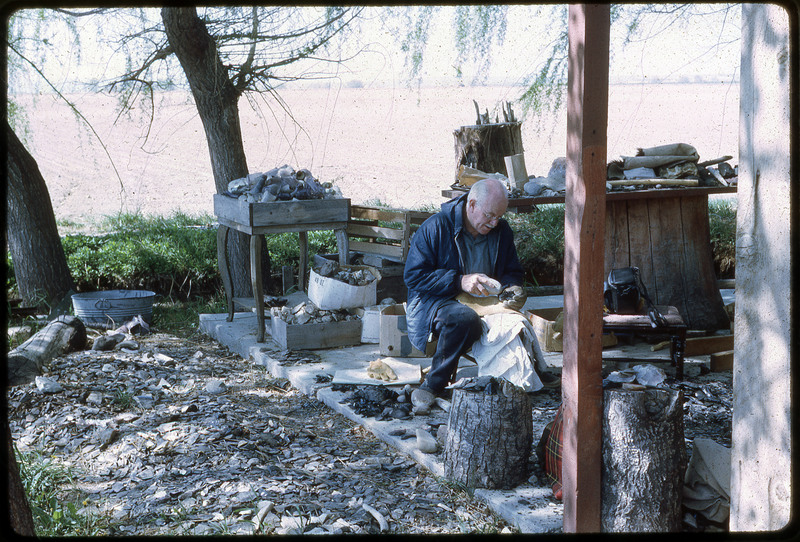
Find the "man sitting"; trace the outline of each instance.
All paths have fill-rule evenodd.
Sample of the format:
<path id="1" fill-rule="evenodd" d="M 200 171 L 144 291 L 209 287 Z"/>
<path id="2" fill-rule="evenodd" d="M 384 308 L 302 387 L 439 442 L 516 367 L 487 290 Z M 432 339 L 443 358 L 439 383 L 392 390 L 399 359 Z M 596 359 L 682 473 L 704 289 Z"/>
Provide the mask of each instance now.
<path id="1" fill-rule="evenodd" d="M 424 222 L 413 237 L 404 271 L 404 280 L 408 290 L 407 313 L 408 336 L 412 344 L 424 352 L 430 337 L 438 339 L 430 370 L 421 386 L 411 394 L 414 406 L 429 407 L 451 381 L 459 360 L 482 336 L 482 322 L 476 311 L 454 299 L 462 292 L 481 297 L 498 294 L 498 285 L 505 290 L 505 306 L 520 311 L 526 300 L 526 295 L 522 287 L 523 273 L 513 240 L 513 233 L 509 225 L 502 217 L 509 204 L 504 184 L 495 179 L 485 179 L 475 183 L 467 194 L 444 203 L 441 211 Z M 539 377 L 545 385 L 557 382 L 557 377 L 540 372 Z"/>

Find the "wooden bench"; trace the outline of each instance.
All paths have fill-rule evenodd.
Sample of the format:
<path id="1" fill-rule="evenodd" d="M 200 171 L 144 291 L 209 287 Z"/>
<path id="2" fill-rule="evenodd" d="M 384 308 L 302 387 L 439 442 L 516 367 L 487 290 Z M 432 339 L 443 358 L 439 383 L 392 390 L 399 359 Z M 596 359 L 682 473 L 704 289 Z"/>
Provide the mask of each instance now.
<path id="1" fill-rule="evenodd" d="M 351 205 L 349 218 L 346 229 L 350 251 L 377 256 L 384 259 L 399 263 L 404 264 L 408 254 L 411 237 L 418 228 L 432 213 L 420 211 L 398 210 L 365 206 Z"/>

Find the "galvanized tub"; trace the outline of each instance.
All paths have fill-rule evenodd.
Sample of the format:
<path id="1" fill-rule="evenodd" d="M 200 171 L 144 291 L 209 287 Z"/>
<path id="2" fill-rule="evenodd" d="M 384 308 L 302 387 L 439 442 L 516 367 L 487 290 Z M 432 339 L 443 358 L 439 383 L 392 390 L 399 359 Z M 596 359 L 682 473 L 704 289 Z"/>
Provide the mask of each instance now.
<path id="1" fill-rule="evenodd" d="M 128 322 L 139 314 L 149 324 L 152 319 L 152 307 L 156 293 L 146 290 L 109 290 L 74 294 L 71 296 L 75 313 L 87 326 L 116 327 Z"/>

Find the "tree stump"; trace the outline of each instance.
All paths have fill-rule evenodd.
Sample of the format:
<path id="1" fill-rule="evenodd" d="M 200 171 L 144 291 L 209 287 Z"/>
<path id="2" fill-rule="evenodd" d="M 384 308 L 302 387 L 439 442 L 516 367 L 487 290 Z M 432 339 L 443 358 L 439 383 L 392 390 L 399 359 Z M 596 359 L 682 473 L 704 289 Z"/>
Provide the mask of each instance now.
<path id="1" fill-rule="evenodd" d="M 687 462 L 684 439 L 683 400 L 681 391 L 654 389 L 639 391 L 613 389 L 604 391 L 604 413 L 603 417 L 601 527 L 603 532 L 675 532 L 681 529 L 682 488 Z"/>
<path id="2" fill-rule="evenodd" d="M 461 165 L 477 169 L 486 173 L 500 173 L 509 177 L 505 163 L 505 157 L 523 153 L 521 130 L 521 122 L 509 122 L 505 123 L 496 123 L 462 126 L 454 132 L 455 146 L 455 169 L 454 178 L 456 178 Z"/>
<path id="3" fill-rule="evenodd" d="M 510 489 L 527 480 L 532 441 L 532 412 L 529 398 L 523 389 L 506 380 L 492 377 L 482 377 L 467 380 L 470 384 L 453 390 L 443 457 L 445 477 L 471 488 Z"/>
<path id="4" fill-rule="evenodd" d="M 52 358 L 67 352 L 85 348 L 87 340 L 86 330 L 82 321 L 75 316 L 65 315 L 52 321 L 21 345 L 9 353 L 7 359 L 7 386 L 14 386 L 28 383 L 34 380 L 36 376 L 40 375 L 42 366 Z"/>
<path id="5" fill-rule="evenodd" d="M 714 268 L 710 237 L 707 195 L 694 195 L 688 190 L 674 190 L 674 196 L 611 201 L 607 203 L 605 239 L 605 277 L 614 268 L 636 266 L 640 268 L 642 279 L 649 294 L 655 304 L 673 306 L 677 308 L 688 328 L 706 330 L 729 329 L 730 323 L 718 286 Z"/>

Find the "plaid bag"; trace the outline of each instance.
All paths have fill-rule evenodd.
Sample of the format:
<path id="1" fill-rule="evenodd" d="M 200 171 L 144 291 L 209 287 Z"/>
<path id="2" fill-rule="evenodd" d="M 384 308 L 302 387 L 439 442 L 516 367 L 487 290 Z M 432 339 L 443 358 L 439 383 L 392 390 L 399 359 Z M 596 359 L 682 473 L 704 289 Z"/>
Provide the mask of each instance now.
<path id="1" fill-rule="evenodd" d="M 554 419 L 546 425 L 541 438 L 537 447 L 537 456 L 550 484 L 551 484 L 554 496 L 558 500 L 562 500 L 562 459 L 563 437 L 563 402 L 558 408 Z"/>

